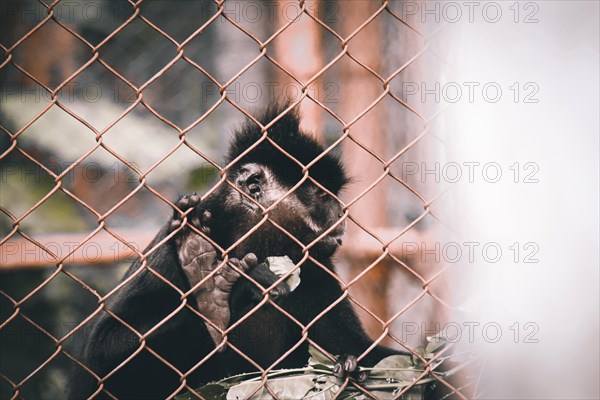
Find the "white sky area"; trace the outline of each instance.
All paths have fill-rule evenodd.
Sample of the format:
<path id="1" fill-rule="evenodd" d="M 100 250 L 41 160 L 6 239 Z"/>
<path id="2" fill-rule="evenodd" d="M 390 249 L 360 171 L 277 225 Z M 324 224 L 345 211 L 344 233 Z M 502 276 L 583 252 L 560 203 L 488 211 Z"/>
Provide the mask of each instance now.
<path id="1" fill-rule="evenodd" d="M 502 339 L 495 343 L 476 333 L 482 349 L 489 357 L 482 385 L 487 388 L 482 398 L 600 399 L 599 380 L 599 195 L 599 3 L 595 1 L 538 1 L 535 8 L 524 9 L 526 2 L 520 2 L 521 18 L 535 11 L 536 23 L 515 23 L 512 2 L 498 2 L 504 14 L 498 23 L 488 23 L 476 11 L 474 24 L 465 18 L 452 26 L 448 44 L 455 75 L 449 80 L 457 82 L 479 82 L 473 103 L 461 99 L 452 109 L 449 137 L 457 138 L 452 150 L 456 160 L 500 164 L 503 177 L 495 184 L 481 179 L 481 167 L 473 182 L 461 184 L 458 192 L 465 238 L 482 243 L 498 242 L 504 255 L 497 263 L 485 262 L 471 264 L 469 306 L 480 324 L 494 322 L 502 328 Z M 487 82 L 496 82 L 503 90 L 501 99 L 495 103 L 482 99 L 481 88 Z M 531 99 L 539 99 L 538 103 L 513 102 L 514 91 L 508 87 L 519 82 L 521 97 L 538 89 Z M 515 242 L 520 243 L 519 263 L 513 260 L 514 253 L 508 248 Z M 508 167 L 520 162 L 520 183 L 514 183 L 514 171 Z M 524 257 L 536 249 L 537 263 L 523 263 Z M 535 168 L 536 183 L 524 183 L 525 176 Z M 528 333 L 539 343 L 526 343 Z M 534 167 L 523 168 L 526 162 L 536 163 Z M 535 247 L 523 248 L 526 242 L 533 242 Z M 523 90 L 527 81 L 535 84 Z M 515 330 L 521 333 L 515 341 Z"/>

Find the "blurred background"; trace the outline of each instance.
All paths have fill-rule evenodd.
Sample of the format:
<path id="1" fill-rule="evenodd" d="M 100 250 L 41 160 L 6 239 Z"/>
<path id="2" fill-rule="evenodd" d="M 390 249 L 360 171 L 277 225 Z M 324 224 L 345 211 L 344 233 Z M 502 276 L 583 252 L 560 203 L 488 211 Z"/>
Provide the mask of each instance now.
<path id="1" fill-rule="evenodd" d="M 491 24 L 483 19 L 470 24 L 462 24 L 456 31 L 453 57 L 458 65 L 456 80 L 495 84 L 504 91 L 500 100 L 490 88 L 489 99 L 458 104 L 453 115 L 456 121 L 455 154 L 459 159 L 485 164 L 493 160 L 503 168 L 490 168 L 488 179 L 462 185 L 453 191 L 459 199 L 462 229 L 476 242 L 501 244 L 503 255 L 498 261 L 491 250 L 488 261 L 473 264 L 469 276 L 470 307 L 482 325 L 493 322 L 502 328 L 502 338 L 494 342 L 494 328 L 476 340 L 481 352 L 487 355 L 483 398 L 543 398 L 552 399 L 599 398 L 599 281 L 599 140 L 600 134 L 599 103 L 599 2 L 518 2 L 519 9 L 503 8 L 503 18 Z M 504 174 L 495 183 L 496 169 Z"/>
<path id="2" fill-rule="evenodd" d="M 304 129 L 342 155 L 353 181 L 341 198 L 349 207 L 348 233 L 338 257 L 339 272 L 370 335 L 391 346 L 419 346 L 438 331 L 450 336 L 462 350 L 476 353 L 455 388 L 466 398 L 599 398 L 598 251 L 599 13 L 598 2 L 486 2 L 227 0 L 222 5 L 210 0 L 177 1 L 145 0 L 137 5 L 124 1 L 41 2 L 4 0 L 1 4 L 0 131 L 0 398 L 62 398 L 75 335 L 98 306 L 98 299 L 112 290 L 137 252 L 142 250 L 172 213 L 171 203 L 181 193 L 209 191 L 220 175 L 222 156 L 233 130 L 267 103 L 286 98 L 300 105 Z"/>

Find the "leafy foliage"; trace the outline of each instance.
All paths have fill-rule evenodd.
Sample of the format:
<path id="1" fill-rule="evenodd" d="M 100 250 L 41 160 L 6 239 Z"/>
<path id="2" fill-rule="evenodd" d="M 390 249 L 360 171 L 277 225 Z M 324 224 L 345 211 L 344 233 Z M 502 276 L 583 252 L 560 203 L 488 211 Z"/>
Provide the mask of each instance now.
<path id="1" fill-rule="evenodd" d="M 286 399 L 310 399 L 329 400 L 334 398 L 341 389 L 342 393 L 336 398 L 347 400 L 365 400 L 369 398 L 352 383 L 342 387 L 344 383 L 336 378 L 333 373 L 333 361 L 313 346 L 309 346 L 310 357 L 306 368 L 275 370 L 268 372 L 264 380 L 259 372 L 242 374 L 226 378 L 219 381 L 210 383 L 196 390 L 197 394 L 207 399 L 224 400 L 236 400 L 240 399 L 259 400 Z M 410 386 L 400 399 L 409 400 L 421 400 L 428 384 L 435 381 L 434 372 L 446 358 L 438 357 L 434 359 L 435 355 L 444 348 L 447 343 L 443 337 L 435 336 L 430 338 L 426 348 L 417 348 L 416 353 L 422 356 L 396 355 L 385 358 L 371 368 L 358 367 L 360 371 L 368 371 L 370 377 L 359 385 L 380 399 L 391 398 Z M 176 400 L 190 400 L 199 398 L 194 393 L 187 393 L 176 397 Z M 426 372 L 426 366 L 423 359 L 429 364 L 430 371 Z"/>

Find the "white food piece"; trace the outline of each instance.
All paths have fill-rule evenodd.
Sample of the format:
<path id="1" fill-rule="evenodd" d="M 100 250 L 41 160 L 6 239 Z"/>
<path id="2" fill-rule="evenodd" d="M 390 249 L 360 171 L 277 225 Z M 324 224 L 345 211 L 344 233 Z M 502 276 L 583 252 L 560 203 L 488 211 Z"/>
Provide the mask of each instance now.
<path id="1" fill-rule="evenodd" d="M 280 277 L 288 274 L 291 270 L 295 268 L 295 265 L 291 259 L 287 256 L 278 256 L 274 257 L 268 257 L 265 261 L 269 267 L 270 270 Z M 297 268 L 284 282 L 288 285 L 291 291 L 295 290 L 300 283 L 300 268 Z"/>

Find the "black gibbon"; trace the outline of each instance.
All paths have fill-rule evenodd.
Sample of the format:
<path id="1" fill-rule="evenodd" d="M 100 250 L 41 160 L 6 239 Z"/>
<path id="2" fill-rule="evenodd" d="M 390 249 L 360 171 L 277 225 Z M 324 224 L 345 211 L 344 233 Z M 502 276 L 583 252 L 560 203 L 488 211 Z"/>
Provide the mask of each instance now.
<path id="1" fill-rule="evenodd" d="M 315 261 L 306 258 L 300 268 L 300 283 L 293 291 L 283 282 L 269 292 L 270 298 L 297 321 L 291 319 L 269 303 L 264 304 L 232 330 L 227 337 L 228 342 L 261 367 L 288 368 L 305 366 L 309 357 L 307 341 L 302 339 L 302 326 L 310 325 L 308 337 L 337 358 L 336 371 L 343 377 L 356 369 L 356 358 L 374 343 L 365 332 L 348 299 L 338 301 L 344 294 L 339 283 L 331 274 L 335 272 L 332 257 L 341 244 L 345 227 L 344 214 L 338 201 L 328 193 L 338 194 L 348 180 L 338 157 L 330 152 L 322 156 L 323 146 L 300 130 L 298 114 L 292 110 L 288 112 L 267 130 L 268 139 L 264 138 L 259 126 L 251 121 L 237 131 L 229 147 L 225 162 L 237 160 L 227 172 L 227 180 L 202 202 L 197 195 L 183 197 L 177 204 L 182 211 L 192 209 L 187 216 L 188 223 L 201 230 L 221 248 L 226 249 L 248 235 L 228 253 L 229 263 L 223 263 L 213 245 L 182 223 L 182 215 L 178 211 L 157 235 L 148 250 L 169 236 L 174 235 L 146 258 L 147 269 L 139 259 L 134 262 L 123 279 L 135 276 L 106 302 L 106 306 L 117 318 L 104 311 L 91 322 L 92 328 L 81 354 L 81 361 L 102 378 L 107 377 L 102 388 L 119 398 L 165 398 L 183 388 L 180 372 L 189 386 L 193 387 L 234 374 L 257 370 L 254 366 L 227 345 L 207 358 L 221 340 L 220 329 L 239 321 L 263 299 L 263 290 L 273 285 L 279 278 L 263 261 L 268 257 L 287 256 L 297 265 L 304 257 L 300 243 L 306 246 L 335 225 L 325 236 L 307 251 Z M 71 378 L 70 399 L 83 399 L 98 391 L 98 398 L 109 397 L 99 389 L 98 379 L 78 366 Z M 195 300 L 188 296 L 189 304 L 213 322 L 214 327 L 182 304 L 181 296 L 173 287 L 186 293 L 216 268 L 220 268 L 219 273 L 195 290 Z M 371 366 L 387 356 L 401 352 L 377 345 L 361 361 L 361 365 Z M 258 119 L 265 127 L 286 110 L 286 105 L 270 106 Z M 305 177 L 299 164 L 305 166 L 318 159 L 307 171 L 327 192 L 307 178 L 296 189 L 287 193 Z M 258 287 L 239 272 L 243 271 L 264 288 Z M 264 218 L 263 211 L 278 201 L 277 205 L 268 211 L 268 219 Z M 119 319 L 143 335 L 143 340 Z M 321 313 L 336 302 L 335 307 L 316 319 Z M 291 349 L 290 353 L 275 365 L 272 365 Z M 168 283 L 157 277 L 153 271 L 161 275 Z M 295 240 L 276 226 L 286 230 Z"/>

